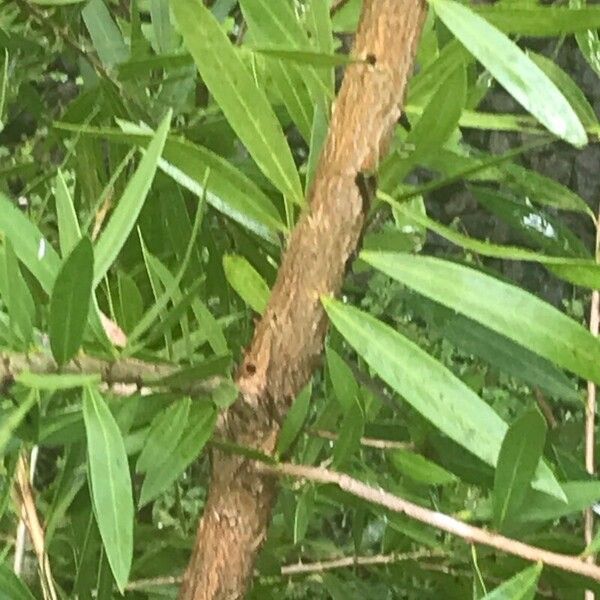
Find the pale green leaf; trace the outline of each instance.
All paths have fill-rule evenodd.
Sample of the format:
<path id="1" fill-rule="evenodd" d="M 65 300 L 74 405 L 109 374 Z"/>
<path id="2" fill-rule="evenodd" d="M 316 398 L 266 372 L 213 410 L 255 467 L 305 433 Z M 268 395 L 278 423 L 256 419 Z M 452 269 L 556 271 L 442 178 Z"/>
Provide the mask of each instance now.
<path id="1" fill-rule="evenodd" d="M 436 13 L 447 27 L 457 38 L 485 67 L 504 88 L 529 112 L 534 116 L 552 133 L 578 147 L 587 144 L 587 138 L 584 128 L 573 109 L 556 86 L 552 82 L 518 46 L 497 29 L 467 7 L 452 0 L 429 0 Z"/>
<path id="2" fill-rule="evenodd" d="M 554 363 L 583 377 L 600 383 L 600 365 L 598 361 L 600 350 L 600 341 L 582 326 L 552 306 L 526 291 L 471 268 L 437 258 L 399 253 L 369 252 L 361 252 L 361 258 L 374 267 L 418 292 L 460 313 L 511 339 Z"/>
<path id="3" fill-rule="evenodd" d="M 83 390 L 83 413 L 87 440 L 89 473 L 94 511 L 95 517 L 109 563 L 119 590 L 123 592 L 129 576 L 133 552 L 133 531 L 134 509 L 130 474 L 124 442 L 117 423 L 102 397 L 96 389 L 88 386 Z"/>
<path id="4" fill-rule="evenodd" d="M 231 125 L 259 167 L 284 196 L 300 205 L 304 204 L 300 180 L 288 145 L 280 125 L 266 97 L 263 89 L 259 87 L 247 69 L 238 52 L 231 44 L 226 34 L 207 8 L 194 0 L 172 0 L 171 6 L 186 46 L 193 57 L 202 78 Z"/>
<path id="5" fill-rule="evenodd" d="M 490 406 L 483 401 L 465 384 L 440 363 L 406 338 L 373 317 L 355 308 L 330 299 L 322 299 L 326 311 L 333 324 L 376 374 L 442 432 L 489 465 L 495 466 L 507 425 Z M 564 494 L 548 467 L 544 463 L 540 463 L 533 487 L 564 500 Z"/>

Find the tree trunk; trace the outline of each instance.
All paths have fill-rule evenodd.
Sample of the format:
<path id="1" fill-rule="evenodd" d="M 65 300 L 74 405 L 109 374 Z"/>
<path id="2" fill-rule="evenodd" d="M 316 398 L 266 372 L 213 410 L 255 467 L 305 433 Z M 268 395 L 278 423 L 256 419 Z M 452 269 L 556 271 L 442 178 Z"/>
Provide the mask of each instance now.
<path id="1" fill-rule="evenodd" d="M 327 322 L 319 297 L 339 293 L 346 267 L 358 245 L 368 207 L 369 182 L 387 148 L 400 114 L 400 109 L 426 12 L 424 0 L 364 0 L 353 55 L 364 62 L 348 65 L 334 109 L 327 138 L 310 195 L 310 205 L 292 233 L 265 314 L 258 324 L 237 376 L 240 398 L 221 418 L 218 424 L 219 436 L 241 445 L 248 446 L 267 454 L 273 453 L 281 424 L 293 399 L 310 378 L 322 351 Z M 182 600 L 231 600 L 243 598 L 251 582 L 255 559 L 265 537 L 276 492 L 274 479 L 255 472 L 247 458 L 217 451 L 212 453 L 212 474 L 209 494 L 180 596 Z"/>

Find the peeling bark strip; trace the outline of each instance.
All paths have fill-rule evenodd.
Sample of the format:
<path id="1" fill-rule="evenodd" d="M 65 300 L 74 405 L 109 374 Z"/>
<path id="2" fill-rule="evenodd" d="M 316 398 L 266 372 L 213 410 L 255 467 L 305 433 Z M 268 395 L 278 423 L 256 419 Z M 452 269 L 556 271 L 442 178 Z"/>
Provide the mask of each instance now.
<path id="1" fill-rule="evenodd" d="M 290 238 L 267 309 L 257 328 L 238 373 L 239 399 L 221 418 L 218 427 L 222 437 L 270 454 L 274 451 L 279 428 L 292 400 L 309 379 L 322 351 L 327 322 L 319 297 L 339 292 L 347 262 L 356 248 L 364 223 L 363 196 L 365 179 L 376 170 L 380 159 L 386 152 L 396 124 L 426 12 L 424 0 L 364 0 L 362 14 L 356 37 L 354 55 L 366 61 L 348 66 L 333 113 L 329 131 L 310 196 L 310 208 L 301 218 Z M 275 493 L 274 479 L 257 472 L 248 459 L 213 451 L 210 491 L 180 595 L 181 600 L 233 600 L 242 599 L 250 583 L 256 556 L 265 537 Z"/>

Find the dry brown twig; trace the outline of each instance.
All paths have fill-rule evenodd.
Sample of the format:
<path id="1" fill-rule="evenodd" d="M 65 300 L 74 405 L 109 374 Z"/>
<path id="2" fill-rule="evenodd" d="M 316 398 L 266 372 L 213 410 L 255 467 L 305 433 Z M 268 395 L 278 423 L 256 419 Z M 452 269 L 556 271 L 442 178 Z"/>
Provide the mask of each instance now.
<path id="1" fill-rule="evenodd" d="M 33 491 L 31 484 L 31 475 L 27 460 L 23 453 L 19 456 L 17 467 L 17 473 L 15 485 L 15 502 L 20 508 L 22 521 L 29 535 L 38 563 L 42 591 L 44 595 L 44 600 L 58 600 L 51 571 L 49 560 L 45 547 L 45 535 L 36 510 Z"/>
<path id="2" fill-rule="evenodd" d="M 424 549 L 411 552 L 383 554 L 368 556 L 347 556 L 314 562 L 299 562 L 281 566 L 280 573 L 282 577 L 317 574 L 331 570 L 356 567 L 384 566 L 406 561 L 413 561 L 428 558 L 444 557 L 445 553 Z M 165 576 L 138 580 L 128 583 L 126 590 L 141 590 L 151 587 L 179 585 L 183 580 L 183 576 Z"/>
<path id="3" fill-rule="evenodd" d="M 405 442 L 390 440 L 365 437 L 360 437 L 360 444 L 363 446 L 383 450 L 406 449 L 413 449 L 415 445 L 410 442 Z M 309 430 L 308 433 L 317 437 L 328 440 L 334 441 L 338 439 L 339 434 L 329 431 L 317 429 L 318 430 Z"/>
<path id="4" fill-rule="evenodd" d="M 345 474 L 319 467 L 282 463 L 275 465 L 256 463 L 256 468 L 261 471 L 278 477 L 285 476 L 325 484 L 333 484 L 349 494 L 431 526 L 461 538 L 468 543 L 484 545 L 509 554 L 534 562 L 540 562 L 546 565 L 594 579 L 600 582 L 600 566 L 591 564 L 576 556 L 560 554 L 527 544 L 481 528 L 470 525 L 448 515 L 418 505 L 383 490 L 364 483 Z"/>

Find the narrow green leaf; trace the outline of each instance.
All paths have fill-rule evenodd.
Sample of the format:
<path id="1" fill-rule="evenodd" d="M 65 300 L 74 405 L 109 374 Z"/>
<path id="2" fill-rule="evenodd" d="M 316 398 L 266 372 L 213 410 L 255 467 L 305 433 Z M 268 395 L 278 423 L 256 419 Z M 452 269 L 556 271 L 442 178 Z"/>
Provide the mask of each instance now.
<path id="1" fill-rule="evenodd" d="M 208 149 L 180 138 L 169 137 L 165 145 L 163 156 L 159 161 L 159 168 L 178 183 L 198 196 L 206 195 L 207 202 L 216 209 L 268 241 L 277 242 L 276 232 L 286 232 L 286 227 L 269 197 L 259 188 L 257 184 L 229 162 Z M 125 121 L 118 121 L 124 132 L 116 129 L 75 126 L 64 123 L 55 123 L 55 128 L 67 131 L 74 131 L 79 134 L 121 143 L 131 143 L 146 147 L 150 138 L 146 129 Z M 204 176 L 208 169 L 211 176 L 204 182 Z"/>
<path id="2" fill-rule="evenodd" d="M 339 468 L 344 463 L 348 461 L 360 447 L 360 441 L 364 431 L 364 427 L 365 419 L 363 410 L 357 397 L 353 402 L 349 410 L 345 412 L 339 431 L 339 435 L 334 446 L 332 459 L 332 463 L 335 468 Z"/>
<path id="3" fill-rule="evenodd" d="M 507 425 L 494 410 L 446 368 L 406 338 L 368 314 L 334 300 L 323 298 L 323 302 L 327 313 L 333 324 L 357 352 L 385 382 L 442 432 L 489 465 L 495 466 Z M 564 495 L 560 486 L 547 466 L 541 462 L 533 486 L 562 500 Z"/>
<path id="4" fill-rule="evenodd" d="M 152 423 L 142 451 L 136 464 L 136 472 L 145 473 L 163 460 L 174 451 L 185 428 L 188 423 L 188 417 L 192 400 L 188 397 L 179 400 L 168 407 L 163 411 L 157 414 Z"/>
<path id="5" fill-rule="evenodd" d="M 536 64 L 553 82 L 560 90 L 577 114 L 585 128 L 598 126 L 598 119 L 593 108 L 587 99 L 585 94 L 572 78 L 552 60 L 528 49 L 527 54 Z M 600 18 L 600 10 L 596 9 L 596 10 Z"/>
<path id="6" fill-rule="evenodd" d="M 346 412 L 354 405 L 358 396 L 359 388 L 353 373 L 351 369 L 338 353 L 329 346 L 326 346 L 326 358 L 329 375 L 335 395 L 343 411 Z"/>
<path id="7" fill-rule="evenodd" d="M 390 459 L 395 468 L 400 472 L 417 482 L 429 485 L 445 485 L 458 482 L 456 476 L 438 465 L 428 460 L 422 456 L 411 451 L 399 449 L 390 454 Z"/>
<path id="8" fill-rule="evenodd" d="M 257 313 L 262 314 L 266 307 L 269 299 L 270 291 L 268 286 L 262 277 L 244 257 L 237 255 L 223 255 L 223 266 L 227 280 L 232 287 L 241 298 Z"/>
<path id="9" fill-rule="evenodd" d="M 25 417 L 29 411 L 39 399 L 39 393 L 36 389 L 30 391 L 25 400 L 20 403 L 17 407 L 4 416 L 0 425 L 0 456 L 3 456 L 5 448 L 11 437 L 13 432 Z"/>
<path id="10" fill-rule="evenodd" d="M 510 426 L 503 440 L 498 459 L 495 474 L 493 497 L 493 504 L 494 522 L 497 529 L 503 529 L 506 524 L 514 519 L 517 512 L 521 507 L 542 454 L 545 442 L 547 428 L 545 418 L 536 410 L 531 410 L 520 417 Z"/>
<path id="11" fill-rule="evenodd" d="M 88 237 L 84 237 L 73 249 L 66 259 L 56 278 L 50 301 L 49 324 L 48 328 L 51 348 L 54 358 L 59 365 L 65 364 L 76 354 L 81 344 L 89 311 L 91 298 L 94 260 L 92 244 Z"/>
<path id="12" fill-rule="evenodd" d="M 188 427 L 183 431 L 177 445 L 169 455 L 163 455 L 163 460 L 150 466 L 147 472 L 142 488 L 139 503 L 139 507 L 143 506 L 167 489 L 199 455 L 212 433 L 216 418 L 216 410 L 209 404 L 196 401 L 192 406 L 190 414 Z"/>
<path id="13" fill-rule="evenodd" d="M 405 205 L 391 201 L 392 206 L 411 221 L 425 227 L 451 242 L 480 255 L 504 259 L 537 262 L 543 265 L 557 276 L 573 284 L 595 289 L 600 288 L 600 266 L 592 260 L 558 256 L 550 256 L 524 248 L 512 246 L 504 246 L 471 238 L 459 232 L 434 221 L 426 216 L 407 209 Z M 385 200 L 390 201 L 389 197 L 380 193 L 378 196 Z"/>
<path id="14" fill-rule="evenodd" d="M 128 580 L 133 552 L 133 529 L 134 511 L 131 482 L 125 447 L 121 433 L 115 420 L 102 397 L 96 389 L 88 386 L 83 390 L 83 413 L 87 439 L 89 472 L 94 512 L 106 554 L 118 588 L 122 594 Z"/>
<path id="15" fill-rule="evenodd" d="M 297 396 L 289 410 L 284 421 L 278 438 L 277 449 L 277 454 L 281 456 L 288 450 L 301 432 L 307 417 L 311 398 L 312 386 L 309 382 Z"/>
<path id="16" fill-rule="evenodd" d="M 475 355 L 497 367 L 499 371 L 509 374 L 531 385 L 539 388 L 553 397 L 570 403 L 577 407 L 581 407 L 582 403 L 581 395 L 573 381 L 568 378 L 563 372 L 550 362 L 520 345 L 476 322 L 461 315 L 449 311 L 453 316 L 443 328 L 444 336 L 457 346 L 467 352 Z M 423 302 L 424 298 L 419 296 L 419 304 Z"/>
<path id="17" fill-rule="evenodd" d="M 102 63 L 109 69 L 128 59 L 129 53 L 120 30 L 114 21 L 106 5 L 103 0 L 90 0 L 81 13 L 82 17 L 90 35 L 95 49 Z"/>
<path id="18" fill-rule="evenodd" d="M 135 173 L 129 182 L 106 227 L 96 242 L 95 253 L 94 288 L 99 283 L 115 260 L 133 228 L 149 192 L 166 139 L 169 129 L 172 113 L 170 109 L 159 126 L 142 159 Z"/>
<path id="19" fill-rule="evenodd" d="M 597 359 L 600 351 L 600 341 L 579 324 L 550 305 L 525 291 L 471 268 L 432 257 L 414 256 L 400 253 L 366 252 L 361 253 L 361 258 L 372 266 L 420 293 L 468 317 L 509 338 L 560 366 L 583 377 L 600 383 L 600 366 Z"/>
<path id="20" fill-rule="evenodd" d="M 294 52 L 299 51 L 311 52 L 312 48 L 307 33 L 298 20 L 290 0 L 282 0 L 278 2 L 272 2 L 268 0 L 240 0 L 240 5 L 246 21 L 253 36 L 261 44 L 267 44 L 276 51 L 285 48 Z M 330 91 L 325 78 L 313 66 L 306 65 L 302 68 L 297 69 L 309 92 L 314 105 L 319 105 L 326 110 L 328 102 L 326 95 Z M 288 64 L 287 68 L 296 68 Z"/>
<path id="21" fill-rule="evenodd" d="M 3 600 L 35 600 L 35 597 L 22 580 L 5 564 L 0 564 L 0 597 Z"/>
<path id="22" fill-rule="evenodd" d="M 4 301 L 8 313 L 11 330 L 15 333 L 26 347 L 31 343 L 33 335 L 33 320 L 35 316 L 35 308 L 33 298 L 25 280 L 21 272 L 18 259 L 10 239 L 7 239 L 4 244 L 3 252 L 0 248 L 0 296 Z"/>
<path id="23" fill-rule="evenodd" d="M 316 68 L 326 68 L 357 63 L 366 62 L 344 54 L 329 54 L 307 50 L 292 50 L 286 49 L 253 47 L 251 51 L 272 58 L 277 58 L 286 62 L 303 65 L 309 65 Z"/>
<path id="24" fill-rule="evenodd" d="M 573 109 L 550 79 L 509 39 L 502 33 L 467 7 L 452 0 L 429 0 L 439 17 L 457 38 L 510 94 L 529 112 L 534 116 L 552 133 L 578 147 L 585 145 L 587 141 L 585 130 Z"/>
<path id="25" fill-rule="evenodd" d="M 533 600 L 537 589 L 537 584 L 543 568 L 542 562 L 527 568 L 505 582 L 500 586 L 484 596 L 481 600 Z"/>
<path id="26" fill-rule="evenodd" d="M 73 202 L 62 171 L 59 169 L 57 173 L 54 189 L 58 224 L 60 249 L 63 257 L 67 256 L 75 246 L 81 237 L 81 232 L 77 218 Z"/>
<path id="27" fill-rule="evenodd" d="M 299 544 L 304 540 L 313 511 L 314 507 L 314 487 L 310 486 L 306 486 L 298 498 L 294 516 L 293 539 L 294 544 Z"/>
<path id="28" fill-rule="evenodd" d="M 416 124 L 412 127 L 405 140 L 402 144 L 402 148 L 408 148 L 406 154 L 402 151 L 393 154 L 384 163 L 381 170 L 380 183 L 384 189 L 394 189 L 399 185 L 415 166 L 421 163 L 422 159 L 434 153 L 442 147 L 458 126 L 459 119 L 466 102 L 466 71 L 463 63 L 459 62 L 455 68 L 444 78 L 443 82 L 429 100 Z"/>
<path id="29" fill-rule="evenodd" d="M 545 36 L 552 37 L 570 33 L 583 32 L 588 29 L 600 29 L 600 7 L 571 8 L 566 6 L 545 6 L 541 5 L 525 6 L 503 6 L 500 4 L 491 6 L 474 6 L 473 10 L 503 32 L 527 36 Z"/>
<path id="30" fill-rule="evenodd" d="M 226 34 L 207 8 L 194 0 L 171 0 L 171 6 L 186 46 L 193 57 L 202 78 L 230 124 L 262 171 L 282 194 L 300 205 L 304 204 L 299 177 L 288 145 L 280 125 L 264 93 L 248 71 L 239 54 L 231 44 Z"/>
<path id="31" fill-rule="evenodd" d="M 46 293 L 50 294 L 56 275 L 60 267 L 60 259 L 58 255 L 42 235 L 39 230 L 10 200 L 0 192 L 0 231 L 10 240 L 19 259 L 34 276 Z"/>
<path id="32" fill-rule="evenodd" d="M 159 69 L 177 69 L 190 66 L 194 64 L 193 60 L 189 54 L 175 53 L 171 54 L 166 54 L 136 57 L 120 64 L 118 68 L 118 76 L 120 81 L 125 81 L 149 74 L 154 70 Z"/>
<path id="33" fill-rule="evenodd" d="M 178 44 L 174 31 L 170 22 L 169 11 L 169 0 L 150 0 L 150 12 L 155 45 L 158 54 L 168 53 L 176 50 Z"/>

